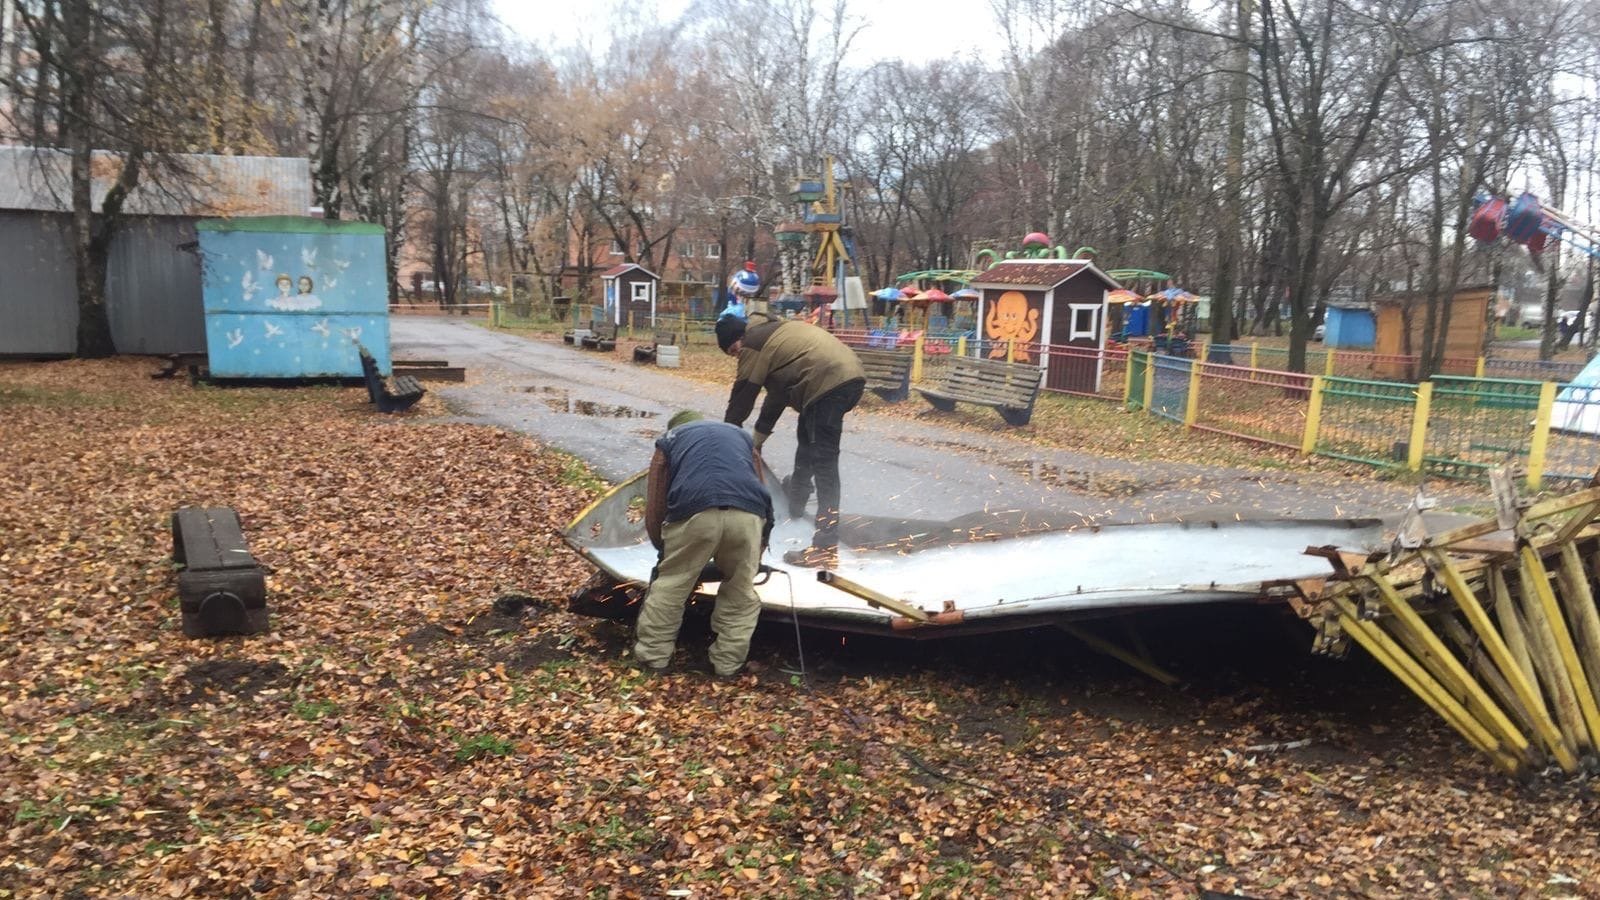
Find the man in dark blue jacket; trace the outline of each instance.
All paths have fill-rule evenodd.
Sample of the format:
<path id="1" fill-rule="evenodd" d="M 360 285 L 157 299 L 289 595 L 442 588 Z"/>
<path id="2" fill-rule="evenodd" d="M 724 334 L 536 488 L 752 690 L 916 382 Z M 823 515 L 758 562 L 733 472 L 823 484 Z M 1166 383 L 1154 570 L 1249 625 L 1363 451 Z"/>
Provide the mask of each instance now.
<path id="1" fill-rule="evenodd" d="M 699 415 L 686 410 L 670 418 L 668 431 L 657 440 L 648 476 L 645 517 L 646 531 L 662 555 L 637 621 L 634 657 L 644 667 L 658 671 L 667 668 L 674 652 L 685 605 L 706 563 L 713 562 L 722 576 L 711 621 L 716 638 L 709 651 L 713 671 L 723 678 L 737 673 L 744 664 L 761 609 L 754 583 L 772 514 L 771 498 L 762 481 L 760 462 L 752 439 L 742 428 L 719 422 L 701 421 Z"/>

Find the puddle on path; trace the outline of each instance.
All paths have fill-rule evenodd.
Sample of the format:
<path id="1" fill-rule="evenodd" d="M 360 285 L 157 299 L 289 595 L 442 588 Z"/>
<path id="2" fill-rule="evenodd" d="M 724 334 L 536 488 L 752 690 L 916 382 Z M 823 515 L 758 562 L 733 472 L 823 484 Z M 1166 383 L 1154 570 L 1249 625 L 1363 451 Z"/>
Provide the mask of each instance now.
<path id="1" fill-rule="evenodd" d="M 606 418 L 638 418 L 645 419 L 658 417 L 659 413 L 627 407 L 574 398 L 565 390 L 551 386 L 533 386 L 524 388 L 524 392 L 547 395 L 541 398 L 543 403 L 554 412 Z"/>
<path id="2" fill-rule="evenodd" d="M 1052 486 L 1057 486 L 1108 497 L 1124 497 L 1131 496 L 1157 485 L 1143 483 L 1135 476 L 1106 472 L 1094 472 L 1062 467 L 1050 461 L 1033 458 L 1007 460 L 1001 463 L 1004 468 L 1019 475 L 1028 480 Z"/>

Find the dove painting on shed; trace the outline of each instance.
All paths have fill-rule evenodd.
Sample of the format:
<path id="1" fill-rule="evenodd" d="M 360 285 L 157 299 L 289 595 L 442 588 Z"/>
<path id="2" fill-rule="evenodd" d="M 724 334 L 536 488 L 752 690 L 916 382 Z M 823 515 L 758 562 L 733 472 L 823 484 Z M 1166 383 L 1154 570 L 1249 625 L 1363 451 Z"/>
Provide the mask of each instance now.
<path id="1" fill-rule="evenodd" d="M 200 353 L 207 349 L 195 224 L 206 217 L 304 215 L 312 202 L 309 162 L 302 158 L 172 154 L 163 170 L 152 173 L 129 195 L 110 247 L 105 297 L 113 340 L 118 352 L 136 354 Z M 0 273 L 0 356 L 59 357 L 76 353 L 78 311 L 71 231 L 70 155 L 56 149 L 0 146 Z M 119 154 L 97 151 L 93 157 L 91 201 L 98 210 L 122 165 Z"/>
<path id="2" fill-rule="evenodd" d="M 289 378 L 362 377 L 359 347 L 367 348 L 384 374 L 390 371 L 385 230 L 378 224 L 296 216 L 209 219 L 196 224 L 201 259 L 206 342 L 212 378 Z"/>

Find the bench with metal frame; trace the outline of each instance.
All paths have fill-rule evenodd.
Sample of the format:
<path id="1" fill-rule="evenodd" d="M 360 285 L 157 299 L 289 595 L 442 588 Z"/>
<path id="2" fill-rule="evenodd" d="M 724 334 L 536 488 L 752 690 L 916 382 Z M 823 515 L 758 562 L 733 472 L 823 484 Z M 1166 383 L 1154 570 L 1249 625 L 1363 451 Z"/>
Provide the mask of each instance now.
<path id="1" fill-rule="evenodd" d="M 935 389 L 918 388 L 918 392 L 936 408 L 946 412 L 954 411 L 958 401 L 987 406 L 996 410 L 1008 424 L 1018 428 L 1029 423 L 1040 388 L 1044 370 L 1034 365 L 1008 363 L 954 355 L 950 360 L 943 380 Z"/>
<path id="2" fill-rule="evenodd" d="M 866 388 L 888 402 L 900 402 L 909 397 L 913 353 L 905 351 L 858 349 L 854 350 L 866 373 Z"/>
<path id="3" fill-rule="evenodd" d="M 360 355 L 364 378 L 371 401 L 381 412 L 397 412 L 407 410 L 419 400 L 426 391 L 415 377 L 402 375 L 386 381 L 381 374 L 375 359 L 365 348 L 361 346 Z"/>

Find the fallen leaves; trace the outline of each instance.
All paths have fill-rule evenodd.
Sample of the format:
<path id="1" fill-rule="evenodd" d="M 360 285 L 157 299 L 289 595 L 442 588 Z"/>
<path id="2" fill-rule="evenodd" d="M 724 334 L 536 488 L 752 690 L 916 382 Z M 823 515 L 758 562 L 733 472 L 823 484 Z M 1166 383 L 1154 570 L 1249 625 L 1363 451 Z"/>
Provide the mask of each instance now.
<path id="1" fill-rule="evenodd" d="M 643 683 L 620 660 L 620 628 L 567 615 L 560 601 L 590 573 L 553 533 L 590 499 L 566 474 L 569 461 L 499 430 L 372 415 L 359 389 L 212 389 L 146 380 L 144 360 L 0 366 L 0 803 L 0 893 L 126 896 L 250 895 L 775 896 L 1193 896 L 1197 884 L 1259 896 L 1579 893 L 1600 880 L 1593 830 L 1596 794 L 1576 785 L 1527 790 L 1505 783 L 1410 705 L 1383 739 L 1394 750 L 1314 756 L 1341 738 L 1320 710 L 1273 730 L 1273 711 L 1221 695 L 1185 697 L 1181 720 L 1083 706 L 1077 682 L 1052 687 L 887 662 L 809 692 L 781 677 L 730 686 L 681 672 Z M 232 504 L 270 577 L 271 633 L 198 642 L 178 632 L 167 516 L 183 503 Z M 1306 735 L 1317 745 L 1266 756 L 1221 752 Z M 509 592 L 535 599 L 504 615 L 490 601 Z"/>

